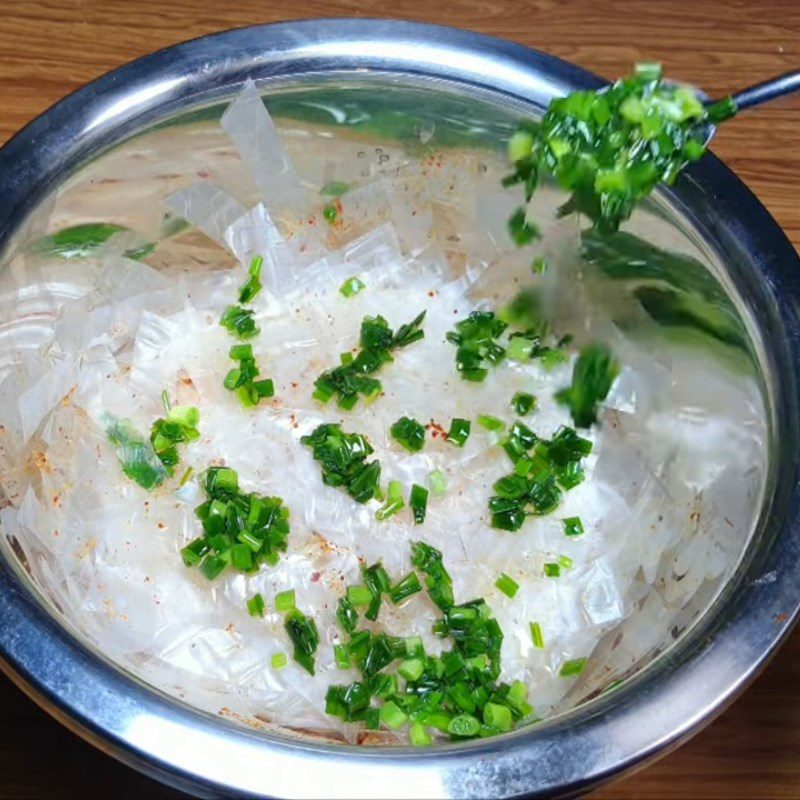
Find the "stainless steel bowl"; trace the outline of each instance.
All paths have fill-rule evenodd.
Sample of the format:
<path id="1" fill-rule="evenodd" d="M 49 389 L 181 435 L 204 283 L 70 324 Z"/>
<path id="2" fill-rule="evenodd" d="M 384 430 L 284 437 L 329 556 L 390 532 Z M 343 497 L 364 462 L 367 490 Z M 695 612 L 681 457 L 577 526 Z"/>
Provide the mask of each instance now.
<path id="1" fill-rule="evenodd" d="M 83 737 L 135 768 L 199 796 L 316 797 L 485 797 L 562 796 L 578 793 L 671 750 L 713 718 L 752 680 L 792 627 L 800 604 L 800 543 L 798 475 L 798 369 L 800 365 L 800 260 L 782 232 L 752 194 L 714 156 L 706 156 L 660 202 L 662 211 L 678 221 L 709 260 L 718 264 L 727 292 L 751 334 L 752 352 L 762 377 L 770 429 L 770 461 L 767 488 L 758 524 L 736 569 L 695 620 L 612 693 L 603 694 L 550 721 L 499 738 L 426 750 L 353 748 L 255 732 L 192 709 L 134 679 L 89 646 L 55 614 L 6 543 L 0 550 L 0 649 L 4 671 L 34 699 Z M 229 98 L 247 77 L 257 80 L 265 94 L 343 81 L 398 88 L 424 105 L 426 92 L 458 98 L 450 121 L 454 129 L 485 147 L 495 141 L 515 114 L 539 112 L 555 94 L 601 85 L 600 80 L 560 60 L 506 42 L 456 30 L 409 23 L 366 20 L 328 20 L 278 24 L 229 32 L 175 46 L 112 72 L 65 99 L 28 126 L 0 151 L 0 243 L 5 264 L 43 227 L 52 197 L 84 167 L 133 137 L 199 114 Z"/>

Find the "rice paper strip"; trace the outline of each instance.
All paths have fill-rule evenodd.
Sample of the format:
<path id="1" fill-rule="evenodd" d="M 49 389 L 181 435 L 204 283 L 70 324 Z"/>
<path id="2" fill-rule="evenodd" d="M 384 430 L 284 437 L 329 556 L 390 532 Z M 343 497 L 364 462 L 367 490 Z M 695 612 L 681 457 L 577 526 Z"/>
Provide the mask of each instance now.
<path id="1" fill-rule="evenodd" d="M 231 224 L 246 213 L 246 209 L 238 201 L 210 182 L 200 182 L 174 194 L 162 201 L 165 206 L 186 220 L 222 246 L 226 246 L 224 233 Z"/>
<path id="2" fill-rule="evenodd" d="M 253 80 L 248 80 L 239 94 L 221 118 L 221 126 L 234 143 L 244 162 L 250 167 L 253 180 L 268 208 L 274 211 L 284 208 L 299 212 L 308 207 L 308 197 L 300 182 L 300 177 L 283 145 L 280 135 L 262 100 Z"/>

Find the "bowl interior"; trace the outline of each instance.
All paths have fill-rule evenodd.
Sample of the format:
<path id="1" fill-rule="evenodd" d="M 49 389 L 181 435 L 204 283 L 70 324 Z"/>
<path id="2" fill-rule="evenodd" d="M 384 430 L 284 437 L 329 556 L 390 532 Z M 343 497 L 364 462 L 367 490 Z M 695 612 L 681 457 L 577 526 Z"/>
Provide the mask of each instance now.
<path id="1" fill-rule="evenodd" d="M 537 697 L 536 686 L 555 674 L 574 645 L 566 632 L 544 656 L 522 646 L 520 673 L 528 679 L 536 708 L 553 717 L 585 704 L 656 663 L 715 604 L 747 553 L 770 492 L 770 379 L 758 333 L 735 277 L 743 254 L 724 252 L 709 243 L 702 225 L 666 194 L 639 210 L 619 235 L 600 239 L 573 218 L 558 220 L 553 211 L 564 198 L 550 186 L 535 201 L 544 237 L 536 252 L 553 266 L 546 276 L 532 277 L 529 254 L 510 248 L 504 224 L 520 197 L 499 185 L 506 170 L 504 145 L 519 119 L 542 110 L 498 94 L 420 76 L 335 74 L 262 83 L 263 98 L 305 183 L 317 192 L 334 180 L 363 188 L 381 184 L 403 194 L 413 215 L 399 216 L 368 194 L 346 219 L 347 230 L 326 231 L 336 247 L 391 220 L 405 253 L 418 248 L 448 267 L 451 279 L 467 281 L 475 301 L 508 302 L 522 285 L 535 284 L 543 294 L 554 327 L 583 341 L 603 338 L 617 350 L 625 368 L 603 415 L 597 454 L 597 477 L 615 493 L 598 516 L 615 569 L 627 577 L 615 592 L 592 559 L 585 562 L 584 588 L 569 598 L 591 649 L 588 665 L 577 681 Z M 159 587 L 132 595 L 133 572 L 109 576 L 126 562 L 103 545 L 92 525 L 81 526 L 80 505 L 63 512 L 81 490 L 75 450 L 53 448 L 73 390 L 53 379 L 65 359 L 78 357 L 68 342 L 82 326 L 75 318 L 99 307 L 109 259 L 128 254 L 115 281 L 137 287 L 136 262 L 162 274 L 204 276 L 236 268 L 236 258 L 162 201 L 200 181 L 213 183 L 248 209 L 263 199 L 251 172 L 219 124 L 231 93 L 202 99 L 94 155 L 30 212 L 5 256 L 0 273 L 0 397 L 3 431 L 0 471 L 3 548 L 51 613 L 85 643 L 149 684 L 194 708 L 265 731 L 290 730 L 342 742 L 394 743 L 393 736 L 357 734 L 327 724 L 322 707 L 280 714 L 281 682 L 266 686 L 250 667 L 237 671 L 232 654 L 248 648 L 245 638 L 208 647 L 202 658 L 189 656 L 195 644 L 222 633 L 219 620 L 196 632 L 196 642 L 159 636 L 166 612 L 155 610 Z M 132 351 L 135 326 L 111 317 L 100 331 L 113 339 L 112 355 Z M 176 572 L 188 529 L 170 543 Z M 130 618 L 148 607 L 146 625 Z M 100 566 L 108 583 L 97 582 Z M 184 216 L 200 213 L 185 205 Z"/>

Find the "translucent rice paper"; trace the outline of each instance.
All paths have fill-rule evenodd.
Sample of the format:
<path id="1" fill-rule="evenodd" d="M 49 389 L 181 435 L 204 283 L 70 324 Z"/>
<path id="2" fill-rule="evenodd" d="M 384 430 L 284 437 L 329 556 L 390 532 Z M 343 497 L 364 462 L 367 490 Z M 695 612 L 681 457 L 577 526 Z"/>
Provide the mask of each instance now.
<path id="1" fill-rule="evenodd" d="M 222 127 L 234 143 L 244 161 L 251 170 L 251 177 L 258 188 L 267 207 L 273 210 L 286 209 L 301 213 L 308 207 L 308 197 L 300 182 L 300 178 L 283 145 L 281 137 L 263 102 L 254 82 L 248 79 L 239 94 L 226 111 L 221 120 Z"/>
<path id="2" fill-rule="evenodd" d="M 218 244 L 225 245 L 225 231 L 233 222 L 243 216 L 247 210 L 239 202 L 219 188 L 208 182 L 199 182 L 162 200 L 165 206 L 203 232 Z"/>
<path id="3" fill-rule="evenodd" d="M 500 171 L 461 153 L 431 155 L 353 188 L 339 199 L 334 225 L 321 216 L 326 197 L 304 192 L 284 146 L 252 85 L 247 85 L 222 122 L 262 192 L 263 202 L 250 209 L 207 182 L 169 196 L 166 204 L 217 243 L 188 267 L 180 258 L 157 270 L 108 251 L 76 268 L 42 262 L 22 264 L 0 279 L 0 307 L 9 311 L 0 329 L 0 486 L 7 503 L 0 511 L 3 534 L 19 548 L 32 578 L 72 627 L 123 667 L 188 704 L 258 727 L 280 726 L 349 741 L 391 741 L 395 733 L 369 734 L 324 714 L 326 687 L 356 679 L 356 672 L 335 669 L 331 646 L 342 637 L 333 612 L 347 584 L 360 583 L 359 564 L 382 560 L 394 580 L 410 571 L 410 543 L 421 538 L 443 551 L 460 602 L 484 595 L 505 632 L 502 679 L 525 681 L 538 716 L 559 713 L 642 665 L 696 618 L 738 562 L 759 505 L 765 470 L 765 416 L 755 381 L 676 344 L 653 353 L 625 335 L 593 307 L 594 289 L 578 278 L 574 228 L 556 222 L 540 252 L 558 258 L 558 268 L 539 281 L 562 326 L 582 341 L 600 337 L 610 342 L 625 367 L 602 413 L 585 479 L 550 517 L 530 518 L 517 535 L 488 526 L 487 501 L 495 481 L 511 469 L 495 435 L 475 424 L 464 449 L 447 444 L 441 434 L 453 418 L 492 414 L 513 423 L 510 399 L 517 390 L 535 393 L 539 408 L 524 421 L 547 438 L 570 419 L 552 395 L 570 381 L 571 362 L 547 372 L 540 363 L 503 362 L 480 385 L 461 381 L 446 332 L 473 310 L 499 305 L 530 278 L 530 253 L 512 250 L 504 229 L 508 210 L 519 200 L 495 191 Z M 177 485 L 187 466 L 199 473 L 212 463 L 234 466 L 245 490 L 281 496 L 292 513 L 288 551 L 276 566 L 249 576 L 227 572 L 212 582 L 182 564 L 179 550 L 200 532 L 193 510 L 203 497 L 196 480 Z M 427 486 L 431 470 L 441 470 L 449 487 L 443 496 L 430 495 L 426 525 L 415 527 L 408 507 L 385 523 L 375 520 L 376 502 L 358 506 L 343 491 L 323 486 L 318 466 L 299 438 L 327 420 L 367 435 L 382 466 L 382 480 Z M 385 395 L 348 413 L 312 402 L 314 379 L 358 346 L 360 320 L 380 313 L 394 329 L 426 310 L 425 339 L 401 351 L 379 373 Z M 160 395 L 165 388 L 174 403 L 195 404 L 201 410 L 201 439 L 183 447 L 176 476 L 151 493 L 125 478 L 102 427 L 105 413 L 128 419 L 144 436 L 163 411 Z M 252 304 L 262 333 L 251 342 L 262 375 L 275 380 L 276 396 L 248 410 L 222 385 L 233 340 L 219 322 L 256 254 L 264 257 L 264 290 Z M 275 593 L 294 587 L 299 608 L 314 616 L 322 638 L 313 679 L 291 660 L 291 644 L 274 609 Z M 438 611 L 423 592 L 399 607 L 384 603 L 376 628 L 399 636 L 420 635 L 432 653 L 445 644 L 430 632 Z M 391 424 L 405 414 L 428 425 L 425 450 L 408 454 L 389 435 Z M 558 676 L 566 660 L 589 657 L 589 664 L 577 680 Z M 558 579 L 544 577 L 542 565 L 565 555 L 573 563 Z M 268 605 L 264 620 L 249 617 L 245 602 L 259 591 Z M 502 571 L 521 585 L 511 600 L 494 585 Z M 579 514 L 585 535 L 566 538 L 561 520 Z M 348 300 L 338 289 L 352 275 L 367 288 Z M 289 667 L 275 672 L 269 661 L 277 652 L 290 655 Z M 540 623 L 546 647 L 534 648 L 529 623 Z"/>

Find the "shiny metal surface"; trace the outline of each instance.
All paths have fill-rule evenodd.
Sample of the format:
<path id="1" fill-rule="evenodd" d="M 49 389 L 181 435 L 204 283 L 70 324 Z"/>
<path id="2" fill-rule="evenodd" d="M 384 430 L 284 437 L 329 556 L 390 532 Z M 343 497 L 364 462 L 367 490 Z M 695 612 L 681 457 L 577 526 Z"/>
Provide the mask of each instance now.
<path id="1" fill-rule="evenodd" d="M 789 630 L 800 606 L 800 493 L 798 489 L 798 368 L 800 364 L 800 264 L 796 253 L 766 211 L 722 164 L 708 156 L 681 183 L 671 199 L 729 265 L 729 274 L 768 347 L 764 355 L 778 457 L 774 494 L 746 560 L 723 596 L 681 644 L 624 687 L 562 717 L 506 737 L 428 751 L 352 749 L 248 732 L 222 720 L 196 713 L 138 683 L 86 649 L 44 609 L 10 561 L 0 561 L 0 647 L 5 671 L 49 710 L 87 738 L 133 766 L 199 796 L 485 797 L 560 796 L 581 791 L 676 745 L 720 711 L 752 678 Z M 0 152 L 0 247 L 12 248 L 31 209 L 84 162 L 128 136 L 200 100 L 207 104 L 247 78 L 272 80 L 353 70 L 427 76 L 543 106 L 554 94 L 600 85 L 601 81 L 565 63 L 509 43 L 449 29 L 400 22 L 331 20 L 277 25 L 225 33 L 166 50 L 111 73 L 63 101 L 25 129 Z"/>

